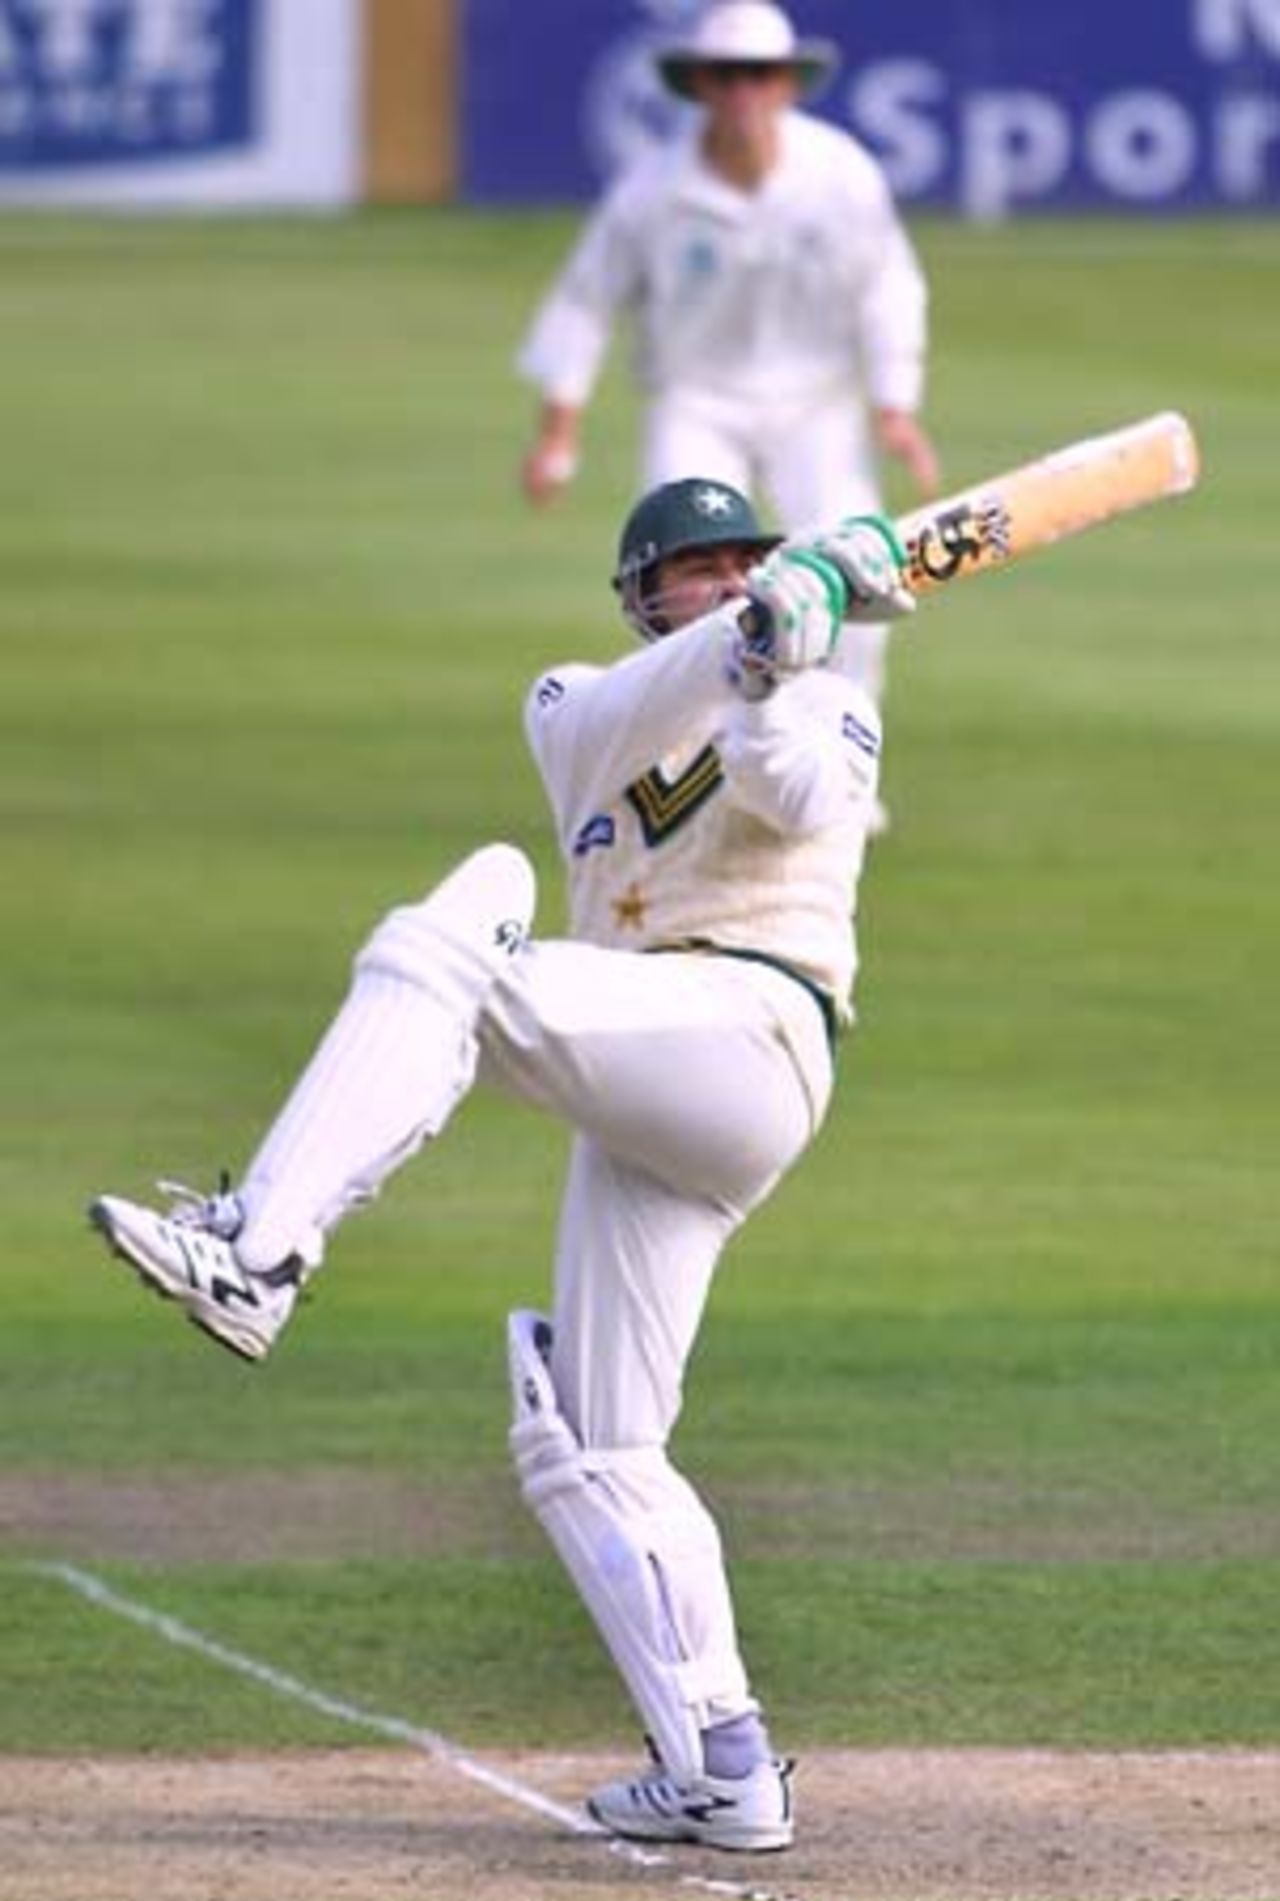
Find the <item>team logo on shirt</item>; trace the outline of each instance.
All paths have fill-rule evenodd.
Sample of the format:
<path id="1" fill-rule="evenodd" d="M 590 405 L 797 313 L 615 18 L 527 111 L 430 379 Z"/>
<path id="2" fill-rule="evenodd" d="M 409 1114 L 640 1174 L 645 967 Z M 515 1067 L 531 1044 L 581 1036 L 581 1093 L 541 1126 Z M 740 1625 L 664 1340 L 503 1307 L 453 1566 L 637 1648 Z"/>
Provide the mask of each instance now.
<path id="1" fill-rule="evenodd" d="M 682 276 L 685 285 L 692 286 L 702 283 L 716 275 L 719 267 L 719 260 L 716 248 L 710 239 L 704 236 L 697 236 L 692 239 L 685 249 L 681 260 Z"/>
<path id="2" fill-rule="evenodd" d="M 682 826 L 723 785 L 723 769 L 716 749 L 710 743 L 700 751 L 683 773 L 669 780 L 660 767 L 655 767 L 626 789 L 626 797 L 638 817 L 646 845 L 651 849 L 660 845 Z"/>
<path id="3" fill-rule="evenodd" d="M 648 899 L 637 883 L 633 880 L 621 895 L 611 902 L 618 928 L 639 930 L 643 928 L 648 908 Z"/>

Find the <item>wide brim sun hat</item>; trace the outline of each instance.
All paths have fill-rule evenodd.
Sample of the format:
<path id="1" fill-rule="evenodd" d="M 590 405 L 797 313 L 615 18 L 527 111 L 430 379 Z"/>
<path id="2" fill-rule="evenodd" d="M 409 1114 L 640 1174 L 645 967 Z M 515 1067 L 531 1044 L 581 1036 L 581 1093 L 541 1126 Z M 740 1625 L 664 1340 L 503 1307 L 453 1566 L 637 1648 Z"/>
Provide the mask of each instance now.
<path id="1" fill-rule="evenodd" d="M 787 14 L 767 0 L 725 0 L 702 15 L 690 36 L 658 53 L 656 67 L 666 87 L 682 99 L 696 99 L 695 76 L 700 69 L 717 64 L 783 66 L 791 68 L 802 96 L 814 93 L 829 81 L 841 61 L 838 47 L 829 40 L 799 39 Z"/>

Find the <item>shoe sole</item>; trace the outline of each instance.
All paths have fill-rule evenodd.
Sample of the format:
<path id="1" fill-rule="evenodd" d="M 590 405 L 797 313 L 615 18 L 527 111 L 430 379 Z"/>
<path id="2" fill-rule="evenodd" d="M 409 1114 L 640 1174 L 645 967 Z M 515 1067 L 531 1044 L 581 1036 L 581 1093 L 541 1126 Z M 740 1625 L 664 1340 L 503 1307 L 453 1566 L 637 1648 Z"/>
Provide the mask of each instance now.
<path id="1" fill-rule="evenodd" d="M 783 1834 L 772 1833 L 767 1839 L 751 1838 L 732 1840 L 715 1837 L 691 1822 L 683 1827 L 674 1823 L 668 1830 L 655 1823 L 654 1827 L 620 1825 L 601 1811 L 589 1798 L 585 1805 L 592 1819 L 614 1836 L 638 1842 L 701 1846 L 725 1852 L 748 1853 L 776 1853 L 793 1846 L 794 1830 L 788 1830 Z"/>
<path id="2" fill-rule="evenodd" d="M 106 1208 L 99 1202 L 93 1202 L 88 1211 L 89 1224 L 102 1235 L 112 1253 L 134 1272 L 144 1289 L 159 1298 L 179 1305 L 188 1321 L 214 1342 L 247 1363 L 257 1365 L 266 1357 L 267 1348 L 244 1334 L 224 1330 L 207 1319 L 192 1304 L 193 1290 L 171 1288 L 159 1277 L 151 1263 L 131 1250 L 118 1233 Z"/>

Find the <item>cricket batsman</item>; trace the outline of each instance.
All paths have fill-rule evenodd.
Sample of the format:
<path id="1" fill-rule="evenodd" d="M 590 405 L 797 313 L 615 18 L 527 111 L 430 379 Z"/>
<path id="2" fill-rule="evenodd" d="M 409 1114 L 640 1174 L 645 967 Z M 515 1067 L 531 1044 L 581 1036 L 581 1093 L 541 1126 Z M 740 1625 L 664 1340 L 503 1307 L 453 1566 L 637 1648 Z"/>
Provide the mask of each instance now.
<path id="1" fill-rule="evenodd" d="M 622 529 L 613 585 L 641 645 L 610 666 L 564 664 L 538 678 L 527 697 L 526 730 L 549 800 L 570 888 L 571 936 L 560 941 L 533 937 L 534 872 L 524 855 L 504 843 L 477 850 L 423 897 L 383 917 L 357 955 L 347 997 L 239 1181 L 206 1198 L 180 1191 L 166 1213 L 108 1194 L 89 1213 L 113 1251 L 216 1341 L 253 1362 L 267 1356 L 322 1259 L 329 1232 L 444 1126 L 477 1080 L 557 1115 L 574 1131 L 555 1250 L 553 1311 L 510 1316 L 511 1450 L 525 1500 L 544 1526 L 623 1678 L 654 1753 L 648 1768 L 589 1797 L 599 1823 L 625 1837 L 752 1851 L 786 1848 L 794 1835 L 788 1764 L 778 1760 L 742 1659 L 717 1525 L 666 1450 L 713 1274 L 728 1240 L 808 1146 L 829 1104 L 837 1032 L 852 1020 L 856 895 L 879 772 L 880 718 L 867 692 L 828 663 L 842 625 L 907 612 L 902 550 L 890 524 L 875 515 L 778 542 L 734 486 L 699 477 L 666 483 L 639 500 Z"/>

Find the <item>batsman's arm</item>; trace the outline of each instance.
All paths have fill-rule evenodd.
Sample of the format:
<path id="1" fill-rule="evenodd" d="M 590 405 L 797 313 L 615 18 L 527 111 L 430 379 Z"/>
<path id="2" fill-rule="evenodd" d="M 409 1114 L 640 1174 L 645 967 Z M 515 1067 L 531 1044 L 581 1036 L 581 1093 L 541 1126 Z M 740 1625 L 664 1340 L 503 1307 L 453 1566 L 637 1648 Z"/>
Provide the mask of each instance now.
<path id="1" fill-rule="evenodd" d="M 570 829 L 614 801 L 629 784 L 700 727 L 714 729 L 735 697 L 727 676 L 726 659 L 736 624 L 737 603 L 730 603 L 605 667 L 577 664 L 559 667 L 535 680 L 525 702 L 525 734 L 548 789 L 554 787 L 553 804 Z"/>
<path id="2" fill-rule="evenodd" d="M 730 712 L 717 739 L 727 799 L 783 837 L 804 837 L 845 821 L 857 805 L 870 803 L 877 789 L 881 723 L 875 706 L 854 682 L 824 668 L 793 676 L 780 691 L 760 701 L 740 701 Z"/>

